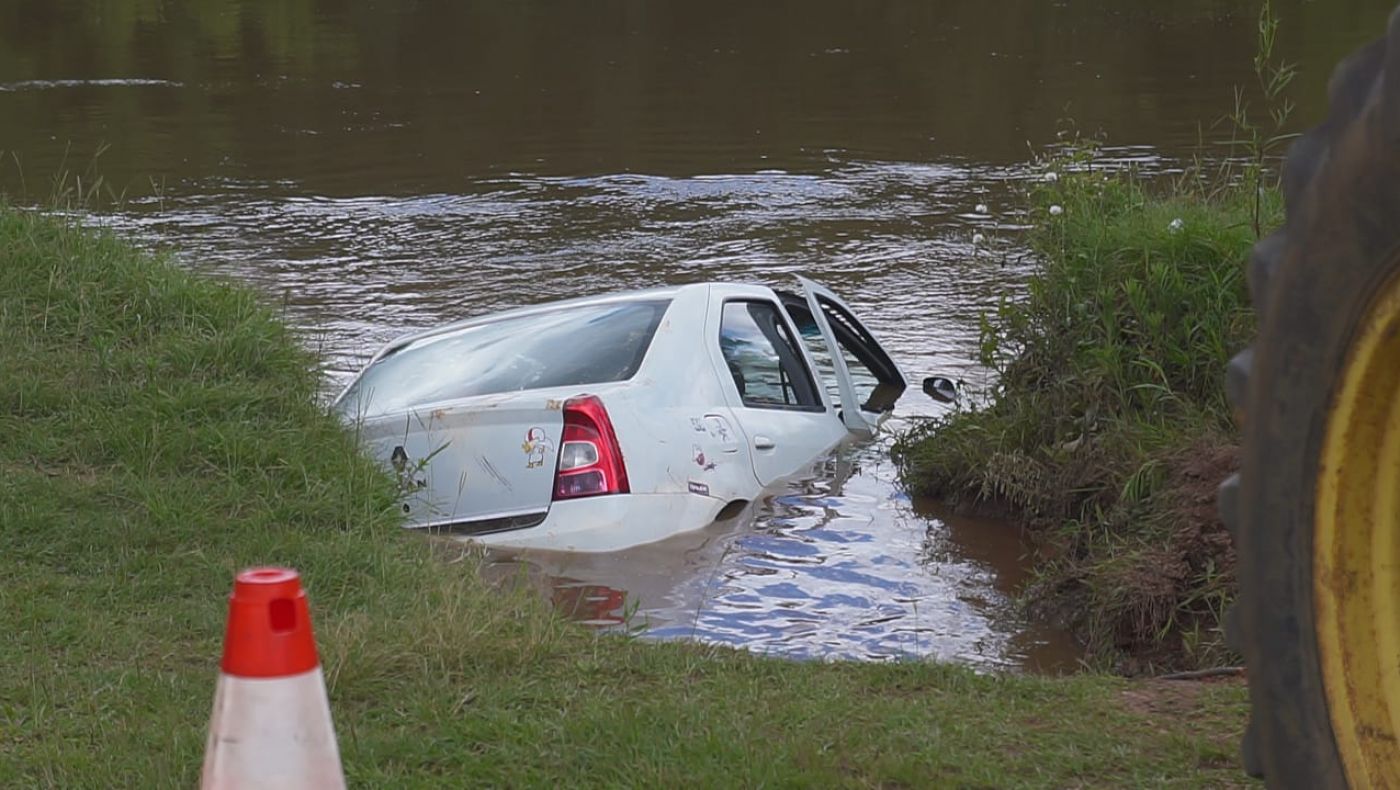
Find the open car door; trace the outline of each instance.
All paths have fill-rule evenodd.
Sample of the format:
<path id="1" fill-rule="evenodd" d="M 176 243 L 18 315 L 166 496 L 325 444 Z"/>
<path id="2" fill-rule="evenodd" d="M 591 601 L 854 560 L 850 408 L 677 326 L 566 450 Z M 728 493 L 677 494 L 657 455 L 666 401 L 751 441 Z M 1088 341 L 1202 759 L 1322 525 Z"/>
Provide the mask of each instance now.
<path id="1" fill-rule="evenodd" d="M 808 347 L 841 410 L 842 421 L 849 431 L 862 435 L 871 435 L 907 385 L 904 377 L 888 354 L 844 302 L 825 286 L 800 276 L 804 296 L 779 292 L 781 300 Z"/>

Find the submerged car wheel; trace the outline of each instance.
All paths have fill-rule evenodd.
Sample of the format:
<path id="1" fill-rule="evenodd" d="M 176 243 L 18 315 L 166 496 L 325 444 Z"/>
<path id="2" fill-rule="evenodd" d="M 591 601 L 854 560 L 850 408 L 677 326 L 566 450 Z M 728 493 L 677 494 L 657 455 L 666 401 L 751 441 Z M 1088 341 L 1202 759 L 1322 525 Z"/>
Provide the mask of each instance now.
<path id="1" fill-rule="evenodd" d="M 1400 11 L 1391 18 L 1388 35 L 1345 60 L 1332 77 L 1328 120 L 1295 143 L 1284 168 L 1286 228 L 1257 244 L 1250 267 L 1250 288 L 1260 321 L 1256 345 L 1233 359 L 1226 379 L 1244 421 L 1243 470 L 1221 488 L 1221 515 L 1234 532 L 1239 560 L 1240 597 L 1228 621 L 1229 635 L 1248 663 L 1252 716 L 1244 747 L 1246 768 L 1279 784 L 1303 787 L 1400 787 L 1400 18 Z"/>

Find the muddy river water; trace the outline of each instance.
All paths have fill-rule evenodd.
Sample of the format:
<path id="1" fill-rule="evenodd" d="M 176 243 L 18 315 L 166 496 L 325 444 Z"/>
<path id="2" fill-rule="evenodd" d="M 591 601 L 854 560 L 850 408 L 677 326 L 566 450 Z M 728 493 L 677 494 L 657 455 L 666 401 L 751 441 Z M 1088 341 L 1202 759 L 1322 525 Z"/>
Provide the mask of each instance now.
<path id="1" fill-rule="evenodd" d="M 104 218 L 145 245 L 170 247 L 188 267 L 253 283 L 325 352 L 329 377 L 342 381 L 381 342 L 412 329 L 505 307 L 626 288 L 714 279 L 786 283 L 799 271 L 828 284 L 858 309 L 912 379 L 938 372 L 985 382 L 975 364 L 978 315 L 1020 291 L 1031 262 L 1022 252 L 1016 191 L 1030 154 L 1068 127 L 1107 132 L 1111 158 L 1162 171 L 1225 134 L 1212 124 L 1232 109 L 1233 86 L 1251 84 L 1254 9 L 1236 0 L 1136 3 L 1105 0 L 939 0 L 935 2 L 542 2 L 381 3 L 368 0 L 190 1 L 5 0 L 0 8 L 0 186 L 21 199 L 44 199 L 56 171 L 98 172 L 126 198 Z M 621 555 L 498 557 L 495 571 L 528 575 L 571 617 L 663 638 L 694 638 L 798 657 L 939 657 L 991 668 L 1066 669 L 1078 655 L 1066 634 L 1019 617 L 1011 596 L 1025 576 L 1022 539 L 1012 526 L 957 518 L 904 494 L 889 459 L 886 439 L 843 449 L 728 522 Z M 1320 117 L 1325 81 L 1335 59 L 1384 27 L 1386 3 L 1363 0 L 1278 0 L 1281 53 L 1301 68 L 1294 90 L 1300 122 Z M 913 388 L 897 405 L 892 428 L 937 414 L 940 407 Z"/>

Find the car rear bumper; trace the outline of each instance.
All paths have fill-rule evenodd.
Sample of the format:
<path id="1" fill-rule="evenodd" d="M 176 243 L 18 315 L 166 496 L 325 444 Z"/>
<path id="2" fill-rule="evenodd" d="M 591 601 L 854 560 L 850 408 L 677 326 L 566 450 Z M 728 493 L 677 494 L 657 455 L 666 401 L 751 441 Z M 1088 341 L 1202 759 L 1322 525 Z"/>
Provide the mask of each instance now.
<path id="1" fill-rule="evenodd" d="M 553 503 L 544 521 L 534 527 L 470 536 L 470 540 L 492 547 L 531 548 L 581 552 L 602 552 L 615 551 L 660 540 L 675 534 L 701 528 L 713 522 L 726 503 L 717 498 L 695 494 L 632 494 L 599 496 Z"/>

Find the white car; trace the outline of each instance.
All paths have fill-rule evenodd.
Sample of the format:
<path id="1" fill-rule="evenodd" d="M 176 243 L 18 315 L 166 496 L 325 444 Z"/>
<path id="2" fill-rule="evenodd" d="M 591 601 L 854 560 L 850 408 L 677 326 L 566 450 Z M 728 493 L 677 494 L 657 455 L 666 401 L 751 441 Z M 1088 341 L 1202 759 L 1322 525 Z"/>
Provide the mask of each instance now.
<path id="1" fill-rule="evenodd" d="M 847 306 L 826 288 L 800 277 L 802 296 L 755 285 L 705 283 L 549 303 L 475 318 L 397 339 L 378 352 L 334 402 L 339 415 L 354 425 L 371 454 L 396 471 L 408 526 L 450 531 L 493 546 L 610 552 L 699 528 L 736 512 L 773 482 L 803 469 L 850 434 L 870 436 L 906 385 L 896 365 Z"/>

